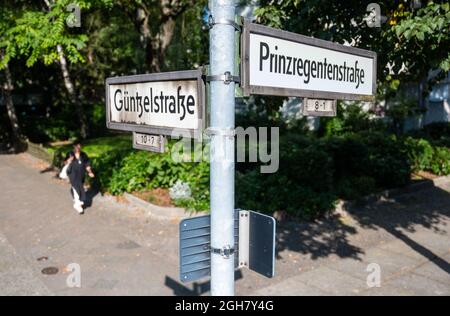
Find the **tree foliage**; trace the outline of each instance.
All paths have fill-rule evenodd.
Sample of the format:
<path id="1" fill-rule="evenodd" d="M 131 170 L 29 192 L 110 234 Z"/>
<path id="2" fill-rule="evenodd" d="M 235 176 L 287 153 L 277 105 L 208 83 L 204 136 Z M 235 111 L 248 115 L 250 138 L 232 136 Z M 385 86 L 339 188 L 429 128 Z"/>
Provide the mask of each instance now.
<path id="1" fill-rule="evenodd" d="M 380 27 L 369 27 L 366 21 L 367 11 L 367 5 L 373 1 L 348 0 L 344 1 L 309 0 L 286 0 L 282 1 L 260 0 L 261 7 L 257 10 L 258 22 L 306 35 L 372 50 L 376 51 L 378 55 L 378 79 L 380 83 L 379 87 L 384 88 L 386 85 L 394 90 L 398 88 L 400 82 L 406 82 L 426 79 L 430 70 L 435 69 L 441 69 L 439 76 L 429 79 L 438 80 L 450 70 L 450 55 L 448 51 L 450 44 L 450 15 L 449 4 L 445 1 L 422 1 L 420 9 L 412 6 L 413 1 L 376 1 L 380 6 L 382 15 L 386 18 Z"/>
<path id="2" fill-rule="evenodd" d="M 443 74 L 450 70 L 450 53 L 447 48 L 450 47 L 450 4 L 429 2 L 427 5 L 415 12 L 408 11 L 403 14 L 402 19 L 395 23 L 386 35 L 387 39 L 395 42 L 394 50 L 387 52 L 390 60 L 394 61 L 394 73 L 401 73 L 401 65 L 406 68 L 405 74 L 411 76 L 411 79 L 420 79 L 427 75 L 431 69 L 441 69 Z M 399 5 L 399 9 L 404 8 Z"/>
<path id="3" fill-rule="evenodd" d="M 24 5 L 24 10 L 20 12 L 14 12 L 14 24 L 3 32 L 3 36 L 7 39 L 5 50 L 5 58 L 0 62 L 0 67 L 4 66 L 10 59 L 22 56 L 26 58 L 26 65 L 30 67 L 34 65 L 37 61 L 41 61 L 48 65 L 58 60 L 59 54 L 56 46 L 61 45 L 67 58 L 73 63 L 83 62 L 84 58 L 80 52 L 88 38 L 86 34 L 73 34 L 69 32 L 66 24 L 72 13 L 67 11 L 67 7 L 70 3 L 74 3 L 82 9 L 86 9 L 90 7 L 91 3 L 87 1 L 80 1 L 62 0 L 51 3 L 50 9 L 46 9 L 44 1 L 40 4 Z"/>
<path id="4" fill-rule="evenodd" d="M 21 114 L 29 116 L 45 117 L 29 136 L 35 140 L 46 141 L 55 137 L 74 136 L 70 129 L 76 128 L 71 117 L 76 104 L 77 112 L 82 107 L 86 113 L 94 136 L 105 132 L 104 121 L 104 79 L 111 76 L 136 74 L 153 71 L 151 64 L 156 60 L 159 70 L 191 69 L 207 62 L 207 33 L 203 29 L 204 24 L 201 20 L 201 12 L 207 1 L 165 1 L 59 0 L 18 0 L 14 1 L 0 0 L 0 70 L 10 65 L 15 88 L 14 95 L 33 92 L 45 96 L 45 103 L 37 108 L 24 108 Z M 139 7 L 145 7 L 147 16 L 146 24 L 149 28 L 148 47 L 143 45 L 143 35 L 138 25 L 137 13 Z M 70 27 L 69 22 L 73 17 L 68 5 L 75 4 L 81 9 L 81 27 Z M 160 26 L 170 20 L 170 35 L 162 48 L 159 36 L 163 36 Z M 156 59 L 148 59 L 148 48 L 155 48 L 152 53 Z M 61 55 L 66 60 L 66 70 L 61 65 Z M 21 125 L 28 125 L 29 119 L 21 121 Z M 25 126 L 25 131 L 34 130 L 29 126 Z"/>

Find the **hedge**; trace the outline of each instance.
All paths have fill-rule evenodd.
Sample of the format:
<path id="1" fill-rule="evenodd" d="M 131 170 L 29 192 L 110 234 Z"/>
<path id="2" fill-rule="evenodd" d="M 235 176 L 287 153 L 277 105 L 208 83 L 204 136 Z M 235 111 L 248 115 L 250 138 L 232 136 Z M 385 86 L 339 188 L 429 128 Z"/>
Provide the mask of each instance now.
<path id="1" fill-rule="evenodd" d="M 287 131 L 280 139 L 280 168 L 275 174 L 261 174 L 257 163 L 237 164 L 236 179 L 236 207 L 261 211 L 271 213 L 277 210 L 283 210 L 295 217 L 313 218 L 330 211 L 339 198 L 352 200 L 377 191 L 403 186 L 409 183 L 412 172 L 428 171 L 438 175 L 450 175 L 450 151 L 448 147 L 437 145 L 431 140 L 409 136 L 400 138 L 377 131 L 348 133 L 337 136 L 327 136 L 319 138 L 311 134 L 296 133 Z M 204 211 L 209 209 L 209 166 L 208 162 L 190 163 L 174 163 L 169 154 L 156 154 L 132 150 L 129 137 L 121 136 L 117 138 L 105 138 L 89 141 L 83 149 L 91 156 L 97 175 L 97 179 L 102 191 L 118 195 L 123 193 L 156 188 L 170 188 L 179 180 L 188 184 L 192 193 L 191 198 L 174 202 L 191 210 Z M 59 157 L 69 148 L 58 149 Z"/>

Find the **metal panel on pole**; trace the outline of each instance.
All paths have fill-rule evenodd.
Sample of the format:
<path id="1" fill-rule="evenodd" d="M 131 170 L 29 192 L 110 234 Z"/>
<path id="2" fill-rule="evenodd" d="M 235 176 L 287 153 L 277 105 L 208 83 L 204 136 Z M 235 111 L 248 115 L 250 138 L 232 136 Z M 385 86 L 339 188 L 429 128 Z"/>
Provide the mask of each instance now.
<path id="1" fill-rule="evenodd" d="M 234 247 L 235 251 L 234 265 L 236 269 L 241 268 L 247 268 L 269 278 L 275 276 L 275 248 L 276 220 L 272 217 L 253 211 L 236 209 L 235 213 L 234 230 Z M 185 218 L 180 223 L 179 237 L 180 279 L 183 282 L 191 282 L 200 280 L 211 276 L 211 224 L 211 215 Z"/>

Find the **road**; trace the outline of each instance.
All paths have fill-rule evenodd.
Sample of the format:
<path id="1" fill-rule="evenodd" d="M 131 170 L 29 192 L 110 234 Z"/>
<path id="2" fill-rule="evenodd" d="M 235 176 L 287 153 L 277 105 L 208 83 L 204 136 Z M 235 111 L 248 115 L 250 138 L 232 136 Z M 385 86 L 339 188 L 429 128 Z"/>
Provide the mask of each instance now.
<path id="1" fill-rule="evenodd" d="M 208 295 L 209 283 L 205 281 L 186 285 L 178 281 L 178 221 L 150 217 L 142 210 L 111 197 L 96 195 L 92 206 L 82 217 L 72 209 L 68 184 L 55 178 L 44 163 L 26 154 L 0 156 L 0 295 Z M 236 295 L 450 295 L 450 182 L 441 186 L 354 208 L 348 216 L 327 218 L 308 223 L 284 223 L 278 227 L 276 276 L 270 280 L 246 270 L 237 273 Z M 68 268 L 75 263 L 80 269 L 81 287 L 73 287 L 73 270 Z M 378 267 L 380 282 L 375 281 Z M 56 272 L 44 275 L 43 271 Z"/>

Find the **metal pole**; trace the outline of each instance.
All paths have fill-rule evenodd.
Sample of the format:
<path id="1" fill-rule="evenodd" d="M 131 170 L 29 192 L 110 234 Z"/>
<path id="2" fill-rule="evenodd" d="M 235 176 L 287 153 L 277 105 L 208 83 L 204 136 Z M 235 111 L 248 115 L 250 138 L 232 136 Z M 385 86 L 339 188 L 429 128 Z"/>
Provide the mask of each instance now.
<path id="1" fill-rule="evenodd" d="M 210 82 L 211 90 L 211 133 L 210 162 L 211 226 L 211 295 L 216 296 L 234 296 L 234 254 L 227 256 L 215 251 L 229 247 L 234 248 L 234 195 L 235 166 L 234 157 L 234 137 L 230 132 L 235 128 L 235 83 L 215 80 Z M 235 28 L 231 25 L 223 22 L 235 20 L 235 12 L 237 0 L 209 0 L 209 7 L 211 14 L 212 27 L 210 31 L 210 66 L 212 76 L 223 75 L 227 72 L 234 75 L 235 65 Z"/>

